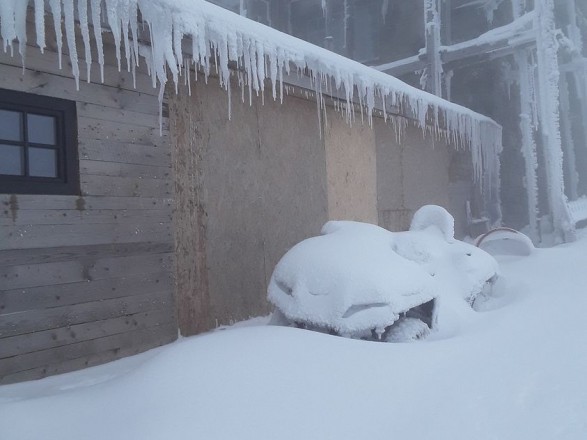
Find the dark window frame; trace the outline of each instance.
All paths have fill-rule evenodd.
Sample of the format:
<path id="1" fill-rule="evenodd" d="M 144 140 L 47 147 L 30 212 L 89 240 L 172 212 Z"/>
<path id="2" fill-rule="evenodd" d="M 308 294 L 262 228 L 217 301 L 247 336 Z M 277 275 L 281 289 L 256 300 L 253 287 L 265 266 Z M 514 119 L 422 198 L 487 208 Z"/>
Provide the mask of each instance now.
<path id="1" fill-rule="evenodd" d="M 18 112 L 22 113 L 22 127 L 25 137 L 22 141 L 10 141 L 0 139 L 0 144 L 24 146 L 24 154 L 28 156 L 28 148 L 50 148 L 57 151 L 57 178 L 46 177 L 18 176 L 0 174 L 0 194 L 75 195 L 80 195 L 80 181 L 78 149 L 77 109 L 75 101 L 9 90 L 0 89 L 0 109 Z M 54 117 L 56 121 L 56 144 L 54 148 L 26 141 L 27 121 L 26 117 L 28 113 Z M 26 163 L 22 163 L 25 168 Z"/>

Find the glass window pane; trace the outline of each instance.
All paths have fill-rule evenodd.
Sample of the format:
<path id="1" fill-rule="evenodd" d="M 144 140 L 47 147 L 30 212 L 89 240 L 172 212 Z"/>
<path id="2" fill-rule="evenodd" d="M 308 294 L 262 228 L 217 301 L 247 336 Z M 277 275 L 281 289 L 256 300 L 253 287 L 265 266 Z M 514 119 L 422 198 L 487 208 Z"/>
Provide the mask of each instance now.
<path id="1" fill-rule="evenodd" d="M 38 143 L 52 145 L 56 145 L 56 128 L 55 117 L 32 114 L 27 114 L 28 134 L 28 141 L 32 143 Z"/>
<path id="2" fill-rule="evenodd" d="M 22 139 L 22 122 L 22 114 L 18 112 L 11 111 L 5 110 L 0 110 L 0 140 L 21 141 Z"/>
<path id="3" fill-rule="evenodd" d="M 22 147 L 10 145 L 4 145 L 0 144 L 0 174 L 7 175 L 23 175 L 22 156 Z"/>
<path id="4" fill-rule="evenodd" d="M 36 177 L 57 177 L 57 159 L 56 150 L 30 147 L 28 150 L 29 154 L 29 175 Z"/>

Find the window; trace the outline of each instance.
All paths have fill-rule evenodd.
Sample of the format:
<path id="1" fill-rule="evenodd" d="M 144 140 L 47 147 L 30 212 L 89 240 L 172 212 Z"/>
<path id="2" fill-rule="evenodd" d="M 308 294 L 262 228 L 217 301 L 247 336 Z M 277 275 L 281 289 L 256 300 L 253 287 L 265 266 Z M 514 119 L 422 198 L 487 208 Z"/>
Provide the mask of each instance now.
<path id="1" fill-rule="evenodd" d="M 79 194 L 79 168 L 77 152 L 77 123 L 75 102 L 54 98 L 0 89 L 0 193 L 31 194 Z"/>

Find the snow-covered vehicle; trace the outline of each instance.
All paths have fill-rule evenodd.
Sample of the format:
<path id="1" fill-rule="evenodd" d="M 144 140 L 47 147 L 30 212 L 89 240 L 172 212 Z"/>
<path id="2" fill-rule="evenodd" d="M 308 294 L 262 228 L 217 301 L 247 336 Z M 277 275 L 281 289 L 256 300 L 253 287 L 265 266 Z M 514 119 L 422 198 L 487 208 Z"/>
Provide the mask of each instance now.
<path id="1" fill-rule="evenodd" d="M 419 209 L 414 215 L 409 231 L 394 233 L 394 250 L 403 257 L 418 264 L 437 281 L 441 297 L 463 299 L 473 308 L 477 299 L 482 296 L 488 296 L 498 278 L 498 263 L 492 256 L 485 251 L 473 245 L 454 238 L 454 219 L 444 208 L 434 205 L 427 205 Z"/>
<path id="2" fill-rule="evenodd" d="M 382 340 L 397 337 L 396 333 L 411 333 L 404 336 L 409 339 L 423 336 L 433 325 L 437 292 L 434 279 L 417 264 L 402 257 L 393 250 L 393 233 L 377 226 L 358 222 L 335 221 L 326 223 L 321 231 L 322 235 L 304 240 L 288 251 L 276 266 L 268 288 L 268 299 L 277 309 L 276 313 L 285 323 L 349 337 Z M 401 326 L 397 325 L 403 319 L 411 319 Z"/>
<path id="3" fill-rule="evenodd" d="M 355 338 L 394 341 L 414 340 L 423 337 L 436 325 L 439 299 L 445 308 L 469 304 L 473 306 L 478 296 L 487 295 L 497 277 L 498 269 L 496 261 L 488 254 L 472 245 L 454 239 L 454 219 L 444 208 L 430 205 L 422 208 L 415 214 L 409 231 L 394 233 L 370 224 L 346 221 L 332 221 L 325 224 L 319 236 L 302 241 L 287 252 L 277 265 L 271 278 L 268 290 L 268 299 L 276 307 L 275 318 L 283 323 Z"/>

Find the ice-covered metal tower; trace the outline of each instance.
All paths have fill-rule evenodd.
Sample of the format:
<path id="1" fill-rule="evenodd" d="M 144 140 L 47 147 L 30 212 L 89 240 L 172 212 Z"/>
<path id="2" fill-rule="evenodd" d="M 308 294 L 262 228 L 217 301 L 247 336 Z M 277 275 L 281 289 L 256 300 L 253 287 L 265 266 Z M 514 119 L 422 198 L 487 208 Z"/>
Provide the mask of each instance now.
<path id="1" fill-rule="evenodd" d="M 422 72 L 421 85 L 432 93 L 451 99 L 451 90 L 459 84 L 450 84 L 454 69 L 464 69 L 476 63 L 501 61 L 512 66 L 513 78 L 500 78 L 501 82 L 510 81 L 515 83 L 519 101 L 518 140 L 522 158 L 529 234 L 537 242 L 548 243 L 547 236 L 554 237 L 555 242 L 574 240 L 576 223 L 587 219 L 587 159 L 584 152 L 587 141 L 587 60 L 583 44 L 583 35 L 579 21 L 580 13 L 577 0 L 536 0 L 532 2 L 524 0 L 480 0 L 475 2 L 460 0 L 423 0 L 425 47 L 416 55 L 379 66 L 380 70 L 400 76 L 410 72 Z M 477 7 L 483 10 L 491 28 L 483 34 L 455 43 L 444 36 L 451 35 L 450 29 L 465 25 L 461 11 Z M 509 20 L 493 25 L 496 13 L 510 16 Z M 455 14 L 461 21 L 455 20 Z"/>

